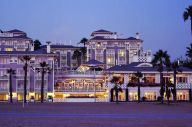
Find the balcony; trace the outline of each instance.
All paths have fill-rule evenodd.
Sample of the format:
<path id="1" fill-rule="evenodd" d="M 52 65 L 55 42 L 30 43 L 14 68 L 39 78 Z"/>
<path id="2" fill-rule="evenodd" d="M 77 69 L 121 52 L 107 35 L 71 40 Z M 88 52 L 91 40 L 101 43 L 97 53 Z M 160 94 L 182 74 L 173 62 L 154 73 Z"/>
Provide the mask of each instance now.
<path id="1" fill-rule="evenodd" d="M 24 90 L 24 88 L 22 87 L 18 87 L 17 90 L 17 92 L 23 92 Z M 29 91 L 29 88 L 27 88 L 27 91 Z"/>
<path id="2" fill-rule="evenodd" d="M 99 92 L 104 92 L 107 90 L 104 88 L 95 88 L 97 89 L 91 88 L 65 88 L 59 87 L 61 88 L 55 88 L 55 92 L 96 92 L 94 91 Z"/>
<path id="3" fill-rule="evenodd" d="M 95 72 L 94 74 L 94 71 L 90 71 L 82 72 L 71 70 L 73 71 L 59 71 L 55 72 L 56 77 L 64 77 L 62 76 L 67 77 L 94 77 L 95 74 L 95 76 L 96 77 L 103 77 L 104 73 L 103 71 L 95 71 Z"/>
<path id="4" fill-rule="evenodd" d="M 35 92 L 41 92 L 41 88 L 37 87 L 39 88 L 35 88 Z M 46 91 L 47 93 L 48 89 L 45 85 L 44 90 L 45 93 Z"/>
<path id="5" fill-rule="evenodd" d="M 0 80 L 9 80 L 9 77 L 6 75 L 2 75 L 4 76 L 0 76 Z"/>
<path id="6" fill-rule="evenodd" d="M 177 83 L 176 88 L 179 89 L 188 89 L 192 88 L 192 84 L 188 83 Z"/>
<path id="7" fill-rule="evenodd" d="M 0 92 L 8 92 L 10 90 L 7 88 L 0 88 Z"/>

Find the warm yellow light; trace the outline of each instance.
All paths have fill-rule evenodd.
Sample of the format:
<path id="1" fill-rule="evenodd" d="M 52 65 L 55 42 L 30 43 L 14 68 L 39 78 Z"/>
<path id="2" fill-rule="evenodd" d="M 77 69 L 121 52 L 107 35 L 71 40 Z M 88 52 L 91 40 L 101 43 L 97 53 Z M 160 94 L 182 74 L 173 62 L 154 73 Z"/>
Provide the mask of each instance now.
<path id="1" fill-rule="evenodd" d="M 125 52 L 124 54 L 124 51 L 120 51 L 120 56 L 124 56 Z"/>
<path id="2" fill-rule="evenodd" d="M 34 92 L 30 92 L 29 95 L 30 96 L 35 96 L 35 93 Z"/>
<path id="3" fill-rule="evenodd" d="M 89 98 L 90 97 L 94 96 L 94 94 L 89 94 Z"/>
<path id="4" fill-rule="evenodd" d="M 13 96 L 11 97 L 16 98 L 17 97 L 17 93 L 12 93 Z"/>
<path id="5" fill-rule="evenodd" d="M 173 78 L 171 76 L 170 81 L 172 84 L 173 82 Z"/>
<path id="6" fill-rule="evenodd" d="M 64 97 L 66 97 L 70 96 L 70 94 L 63 94 Z"/>
<path id="7" fill-rule="evenodd" d="M 6 100 L 8 100 L 9 96 L 10 95 L 6 94 Z"/>
<path id="8" fill-rule="evenodd" d="M 13 48 L 7 48 L 4 50 L 9 51 L 13 51 Z"/>
<path id="9" fill-rule="evenodd" d="M 109 59 L 108 57 L 108 63 L 112 62 L 111 61 L 110 57 Z"/>
<path id="10" fill-rule="evenodd" d="M 54 97 L 54 93 L 50 92 L 49 93 L 48 91 L 47 96 L 51 96 Z"/>

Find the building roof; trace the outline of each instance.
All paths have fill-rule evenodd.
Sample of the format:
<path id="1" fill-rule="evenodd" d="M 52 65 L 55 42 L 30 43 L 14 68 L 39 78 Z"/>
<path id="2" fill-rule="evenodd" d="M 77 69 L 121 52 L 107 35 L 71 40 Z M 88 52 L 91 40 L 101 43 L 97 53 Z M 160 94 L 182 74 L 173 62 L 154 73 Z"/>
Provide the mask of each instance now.
<path id="1" fill-rule="evenodd" d="M 44 49 L 37 49 L 39 50 L 31 51 L 0 51 L 0 55 L 43 55 L 47 54 L 54 55 L 54 53 L 46 53 L 48 52 Z"/>
<path id="2" fill-rule="evenodd" d="M 91 36 L 93 36 L 95 34 L 113 34 L 113 32 L 107 30 L 102 29 L 92 32 Z"/>
<path id="3" fill-rule="evenodd" d="M 1 37 L 0 35 L 0 39 L 23 39 L 32 40 L 32 39 L 26 36 L 20 35 L 22 36 L 18 36 L 8 37 Z"/>
<path id="4" fill-rule="evenodd" d="M 12 29 L 14 30 L 10 30 L 6 32 L 15 33 L 26 33 L 22 31 L 17 29 Z"/>
<path id="5" fill-rule="evenodd" d="M 122 40 L 127 41 L 142 41 L 144 40 L 133 38 L 135 37 L 123 38 L 116 38 L 118 39 L 112 38 L 106 38 L 102 36 L 96 36 L 90 39 L 91 40 L 115 40 L 115 41 L 119 40 L 124 41 Z"/>
<path id="6" fill-rule="evenodd" d="M 102 65 L 106 65 L 102 62 L 98 61 L 94 59 L 92 59 L 83 64 L 84 65 L 97 66 Z"/>
<path id="7" fill-rule="evenodd" d="M 158 72 L 157 68 L 152 66 L 152 65 L 153 64 L 149 63 L 133 62 L 133 63 L 125 65 L 116 65 L 106 70 L 107 71 L 118 71 L 116 72 L 120 71 L 137 72 L 137 71 L 144 72 Z M 192 69 L 185 67 L 181 67 L 179 68 L 183 71 L 192 71 Z M 170 72 L 165 69 L 163 70 L 167 72 Z"/>
<path id="8" fill-rule="evenodd" d="M 73 49 L 74 47 L 74 49 L 78 48 L 82 48 L 83 47 L 79 47 L 71 45 L 59 45 L 55 44 L 51 45 L 53 44 L 49 45 L 52 47 L 50 48 L 67 48 L 65 49 L 72 48 Z M 40 47 L 45 48 L 46 48 L 46 45 L 44 45 Z"/>

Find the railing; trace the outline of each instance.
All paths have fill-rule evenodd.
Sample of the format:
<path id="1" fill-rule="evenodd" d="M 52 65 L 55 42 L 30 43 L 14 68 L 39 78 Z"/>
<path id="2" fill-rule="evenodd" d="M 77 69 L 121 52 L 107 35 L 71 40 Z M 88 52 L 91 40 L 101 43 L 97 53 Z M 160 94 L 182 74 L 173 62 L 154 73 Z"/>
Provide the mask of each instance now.
<path id="1" fill-rule="evenodd" d="M 18 75 L 17 74 L 16 79 L 24 79 L 24 75 Z M 27 76 L 28 81 L 30 77 L 31 76 Z"/>
<path id="2" fill-rule="evenodd" d="M 66 88 L 68 89 L 62 88 L 55 88 L 55 92 L 96 92 L 94 91 L 99 92 L 104 92 L 107 90 L 103 88 L 97 88 L 95 89 L 91 88 L 93 89 L 88 88 L 90 89 L 83 88 L 79 89 L 80 88 Z"/>
<path id="3" fill-rule="evenodd" d="M 0 92 L 8 92 L 10 90 L 7 88 L 0 88 Z"/>
<path id="4" fill-rule="evenodd" d="M 5 79 L 9 80 L 9 77 L 7 76 L 0 76 L 0 79 Z"/>
<path id="5" fill-rule="evenodd" d="M 20 87 L 18 88 L 17 89 L 18 92 L 23 92 L 24 90 L 24 88 L 22 87 Z M 29 91 L 29 88 L 27 88 L 27 91 Z"/>
<path id="6" fill-rule="evenodd" d="M 35 80 L 41 80 L 42 77 L 40 76 L 35 76 Z M 44 80 L 47 80 L 48 78 L 48 76 L 46 76 L 45 75 Z"/>
<path id="7" fill-rule="evenodd" d="M 79 75 L 95 75 L 93 74 L 97 75 L 101 75 L 105 73 L 102 71 L 95 71 L 95 74 L 94 71 L 78 72 L 80 71 L 58 71 L 54 73 L 57 75 L 71 75 L 69 74 L 74 75 L 72 74 Z"/>
<path id="8" fill-rule="evenodd" d="M 179 89 L 188 89 L 192 88 L 192 84 L 188 83 L 177 83 L 176 88 Z"/>
<path id="9" fill-rule="evenodd" d="M 40 92 L 41 90 L 41 88 L 35 88 L 35 92 Z M 48 88 L 46 87 L 44 87 L 44 92 L 48 91 Z"/>

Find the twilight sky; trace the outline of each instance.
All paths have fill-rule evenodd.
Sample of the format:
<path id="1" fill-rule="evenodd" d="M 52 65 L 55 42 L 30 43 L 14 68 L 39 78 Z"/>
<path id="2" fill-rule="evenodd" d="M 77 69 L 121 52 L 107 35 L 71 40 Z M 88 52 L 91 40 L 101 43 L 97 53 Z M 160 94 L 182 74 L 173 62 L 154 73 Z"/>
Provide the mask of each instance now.
<path id="1" fill-rule="evenodd" d="M 28 36 L 34 39 L 38 39 L 43 43 L 48 40 L 55 42 L 64 42 L 68 45 L 71 39 L 72 44 L 76 44 L 83 37 L 89 37 L 92 32 L 99 29 L 104 29 L 121 34 L 121 37 L 126 37 L 135 36 L 136 31 L 140 33 L 141 37 L 144 41 L 143 45 L 144 49 L 151 49 L 155 53 L 159 49 L 167 50 L 173 60 L 174 59 L 185 55 L 186 48 L 192 40 L 192 37 L 190 33 L 190 21 L 184 22 L 182 16 L 185 8 L 192 4 L 192 1 L 188 0 L 16 0 L 0 0 L 0 7 L 1 11 L 0 16 L 0 29 L 5 30 L 18 29 L 27 32 Z"/>

